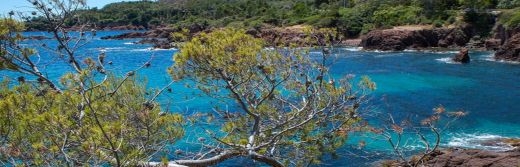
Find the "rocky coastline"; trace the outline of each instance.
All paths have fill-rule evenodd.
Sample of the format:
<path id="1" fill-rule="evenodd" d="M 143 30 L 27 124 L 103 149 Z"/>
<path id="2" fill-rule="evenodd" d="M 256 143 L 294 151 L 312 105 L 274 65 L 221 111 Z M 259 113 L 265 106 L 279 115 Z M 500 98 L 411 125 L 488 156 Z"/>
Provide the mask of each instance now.
<path id="1" fill-rule="evenodd" d="M 118 35 L 101 37 L 101 39 L 109 40 L 110 39 L 120 40 L 123 39 L 137 38 L 142 39 L 139 41 L 135 43 L 137 44 L 153 44 L 154 49 L 155 48 L 164 49 L 169 49 L 175 47 L 168 41 L 172 41 L 170 34 L 174 32 L 179 31 L 177 30 L 169 28 L 162 27 L 154 29 L 143 32 L 131 32 Z"/>
<path id="2" fill-rule="evenodd" d="M 246 33 L 257 38 L 261 38 L 268 42 L 268 46 L 286 46 L 290 45 L 305 46 L 312 46 L 319 45 L 325 42 L 323 38 L 324 34 L 316 34 L 319 40 L 308 40 L 308 34 L 305 32 L 306 26 L 296 25 L 297 26 L 285 27 L 268 27 L 247 29 Z M 143 32 L 130 32 L 119 35 L 102 37 L 101 39 L 113 39 L 117 40 L 122 39 L 137 38 L 142 39 L 138 43 L 150 43 L 154 45 L 154 48 L 167 49 L 177 46 L 170 34 L 174 32 L 180 32 L 181 29 L 162 27 Z M 202 32 L 209 32 L 213 29 L 205 29 L 199 26 L 193 26 L 188 28 L 188 36 L 194 36 Z M 335 40 L 333 44 L 341 45 L 346 43 L 342 40 Z M 353 45 L 358 46 L 360 40 L 351 40 L 350 44 Z"/>
<path id="3" fill-rule="evenodd" d="M 448 148 L 437 151 L 426 157 L 423 162 L 418 166 L 433 167 L 446 167 L 450 166 L 471 167 L 512 167 L 520 165 L 520 150 L 500 151 L 495 151 L 476 149 L 452 148 Z M 406 163 L 399 162 L 392 160 L 388 160 L 374 166 L 390 166 L 394 167 L 401 166 L 406 166 Z M 410 162 L 414 164 L 414 159 L 417 159 L 415 155 Z"/>
<path id="4" fill-rule="evenodd" d="M 520 61 L 520 28 L 509 30 L 505 29 L 501 24 L 497 23 L 494 27 L 488 38 L 481 38 L 472 26 L 467 24 L 455 27 L 442 27 L 436 28 L 424 26 L 412 28 L 406 26 L 389 29 L 374 30 L 356 39 L 344 39 L 333 42 L 337 45 L 346 46 L 361 47 L 366 50 L 395 51 L 401 51 L 407 49 L 412 49 L 419 50 L 437 48 L 455 49 L 458 50 L 464 48 L 496 51 L 495 59 L 499 60 L 514 61 Z M 310 43 L 304 30 L 304 26 L 292 26 L 290 27 L 265 27 L 247 30 L 246 33 L 269 42 L 268 45 L 273 46 L 277 46 L 289 44 L 295 44 L 300 46 L 317 45 L 323 38 L 314 43 Z M 104 39 L 120 39 L 137 38 L 142 39 L 137 43 L 141 44 L 145 43 L 154 45 L 154 48 L 167 49 L 177 46 L 170 35 L 171 33 L 180 31 L 180 29 L 159 26 L 144 32 L 132 32 L 114 36 L 101 37 Z M 194 26 L 188 27 L 190 36 L 203 32 L 212 31 L 201 26 Z M 134 27 L 124 27 L 127 28 L 136 28 Z"/>
<path id="5" fill-rule="evenodd" d="M 520 139 L 514 138 L 499 138 L 481 141 L 480 141 L 479 145 L 488 147 L 503 148 L 500 150 L 490 150 L 467 148 L 446 148 L 438 150 L 429 155 L 424 158 L 420 166 L 433 167 L 460 166 L 467 167 L 508 167 L 520 165 Z M 374 166 L 406 166 L 407 163 L 394 160 L 387 160 L 375 164 Z M 409 158 L 410 159 L 409 164 L 416 164 L 418 160 L 422 155 L 416 155 Z M 503 150 L 505 147 L 508 150 Z"/>
<path id="6" fill-rule="evenodd" d="M 462 27 L 450 28 L 423 28 L 417 29 L 397 28 L 371 31 L 362 37 L 361 46 L 366 49 L 370 50 L 393 51 L 401 51 L 407 49 L 420 49 L 436 47 L 447 48 L 456 48 L 465 47 L 470 40 L 472 36 L 469 26 L 460 26 Z"/>

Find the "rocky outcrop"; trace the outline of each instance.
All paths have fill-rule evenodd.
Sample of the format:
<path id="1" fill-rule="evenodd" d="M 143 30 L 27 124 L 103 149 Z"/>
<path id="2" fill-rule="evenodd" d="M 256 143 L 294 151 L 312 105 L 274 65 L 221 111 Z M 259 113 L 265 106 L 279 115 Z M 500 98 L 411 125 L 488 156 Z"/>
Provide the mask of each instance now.
<path id="1" fill-rule="evenodd" d="M 292 44 L 296 44 L 300 46 L 305 45 L 306 42 L 303 40 L 306 38 L 306 34 L 304 33 L 302 28 L 298 27 L 293 27 L 289 28 L 271 28 L 251 29 L 247 31 L 245 33 L 253 36 L 257 38 L 262 38 L 272 46 L 276 46 Z"/>
<path id="2" fill-rule="evenodd" d="M 507 40 L 498 50 L 495 54 L 495 58 L 498 60 L 516 61 L 520 61 L 520 33 L 516 33 L 518 34 L 514 35 Z"/>
<path id="3" fill-rule="evenodd" d="M 168 49 L 173 47 L 173 45 L 169 42 L 171 37 L 170 35 L 171 33 L 176 31 L 175 29 L 167 28 L 158 28 L 156 29 L 144 32 L 131 32 L 118 35 L 101 37 L 101 39 L 114 39 L 118 40 L 123 39 L 138 38 L 143 39 L 136 43 L 138 44 L 153 44 L 155 48 Z"/>
<path id="4" fill-rule="evenodd" d="M 118 35 L 101 37 L 101 39 L 120 39 L 139 38 L 169 38 L 171 33 L 177 30 L 173 29 L 167 28 L 159 28 L 157 29 L 156 29 L 144 32 L 131 32 Z"/>
<path id="5" fill-rule="evenodd" d="M 299 25 L 287 27 L 280 28 L 282 27 L 265 27 L 257 29 L 250 29 L 246 31 L 246 33 L 255 37 L 260 38 L 267 42 L 268 46 L 287 46 L 291 45 L 302 46 L 319 46 L 327 44 L 335 43 L 340 44 L 340 42 L 335 39 L 328 38 L 332 40 L 333 41 L 324 41 L 327 39 L 325 38 L 326 34 L 318 32 L 314 32 L 313 37 L 309 39 L 309 33 L 305 30 L 311 27 Z"/>
<path id="6" fill-rule="evenodd" d="M 413 39 L 413 31 L 403 30 L 376 30 L 370 32 L 362 38 L 361 45 L 364 49 L 373 50 L 403 50 L 412 45 Z"/>
<path id="7" fill-rule="evenodd" d="M 470 167 L 507 167 L 520 165 L 520 139 L 514 138 L 497 138 L 481 141 L 480 140 L 479 145 L 488 147 L 503 148 L 508 148 L 510 151 L 499 151 L 475 149 L 453 148 L 438 150 L 425 157 L 419 166 L 434 167 L 449 167 L 453 166 Z M 393 160 L 389 161 L 383 161 L 377 166 L 406 166 L 406 163 Z M 411 156 L 409 163 L 414 165 L 420 159 L 421 155 Z"/>
<path id="8" fill-rule="evenodd" d="M 503 45 L 512 37 L 516 34 L 520 33 L 520 27 L 514 28 L 507 28 L 500 23 L 496 23 L 491 32 L 491 35 L 489 39 L 485 40 L 485 47 L 487 50 L 491 50 L 496 51 L 500 49 L 502 45 Z"/>
<path id="9" fill-rule="evenodd" d="M 425 158 L 423 162 L 418 166 L 433 167 L 497 167 L 507 167 L 518 166 L 520 163 L 520 150 L 504 151 L 493 151 L 474 149 L 468 149 L 452 148 L 450 149 L 446 149 L 441 151 L 437 151 Z M 394 161 L 385 161 L 377 166 L 406 166 L 406 164 Z M 412 165 L 414 160 L 416 157 L 412 159 Z"/>
<path id="10" fill-rule="evenodd" d="M 436 47 L 453 48 L 464 47 L 470 40 L 473 35 L 467 26 L 463 27 L 455 28 L 439 28 L 415 30 L 399 29 L 375 30 L 362 37 L 361 46 L 369 50 L 398 51 L 410 48 L 418 49 L 423 48 Z"/>
<path id="11" fill-rule="evenodd" d="M 520 61 L 520 27 L 512 28 L 507 28 L 498 22 L 493 29 L 491 38 L 487 39 L 485 44 L 487 49 L 496 51 L 495 55 L 495 59 L 499 60 L 514 61 Z"/>
<path id="12" fill-rule="evenodd" d="M 173 46 L 167 39 L 161 38 L 145 38 L 147 39 L 143 39 L 137 42 L 134 43 L 137 44 L 152 44 L 154 48 L 163 49 L 169 49 L 173 47 Z"/>
<path id="13" fill-rule="evenodd" d="M 492 35 L 490 39 L 500 41 L 500 45 L 504 44 L 507 40 L 508 40 L 514 35 L 518 33 L 520 33 L 520 27 L 514 28 L 507 28 L 503 25 L 501 23 L 497 23 L 493 28 L 492 33 Z"/>
<path id="14" fill-rule="evenodd" d="M 433 167 L 455 166 L 480 167 L 503 167 L 518 166 L 520 163 L 520 150 L 502 152 L 488 151 L 484 150 L 468 149 L 450 149 L 448 150 L 444 150 L 437 155 L 430 157 L 430 159 L 423 165 Z"/>
<path id="15" fill-rule="evenodd" d="M 464 63 L 469 63 L 470 61 L 469 50 L 466 48 L 462 48 L 459 52 L 459 53 L 454 56 L 452 60 L 455 62 Z"/>

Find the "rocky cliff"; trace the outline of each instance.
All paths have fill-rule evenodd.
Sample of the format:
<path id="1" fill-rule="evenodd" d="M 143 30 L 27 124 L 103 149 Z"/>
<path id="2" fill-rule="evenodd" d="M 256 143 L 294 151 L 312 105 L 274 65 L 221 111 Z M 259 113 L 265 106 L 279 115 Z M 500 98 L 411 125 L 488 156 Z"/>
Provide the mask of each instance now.
<path id="1" fill-rule="evenodd" d="M 494 29 L 492 38 L 486 41 L 486 48 L 496 50 L 495 59 L 499 60 L 514 61 L 520 61 L 520 27 L 509 29 L 506 28 L 500 24 L 497 24 Z"/>
<path id="2" fill-rule="evenodd" d="M 520 165 L 520 150 L 517 150 L 501 152 L 481 150 L 471 149 L 447 149 L 449 150 L 444 150 L 433 156 L 424 164 L 424 166 L 435 167 L 456 166 L 479 167 L 509 167 L 516 166 Z"/>
<path id="3" fill-rule="evenodd" d="M 366 49 L 373 50 L 394 51 L 398 51 L 411 48 L 417 49 L 433 47 L 454 48 L 464 47 L 470 40 L 473 35 L 469 27 L 465 26 L 464 27 L 454 28 L 437 28 L 413 30 L 407 29 L 398 29 L 376 30 L 370 32 L 363 37 L 362 36 L 361 46 Z"/>
<path id="4" fill-rule="evenodd" d="M 520 61 L 520 33 L 517 33 L 505 41 L 505 42 L 498 50 L 495 54 L 495 58 L 498 60 L 516 61 Z"/>

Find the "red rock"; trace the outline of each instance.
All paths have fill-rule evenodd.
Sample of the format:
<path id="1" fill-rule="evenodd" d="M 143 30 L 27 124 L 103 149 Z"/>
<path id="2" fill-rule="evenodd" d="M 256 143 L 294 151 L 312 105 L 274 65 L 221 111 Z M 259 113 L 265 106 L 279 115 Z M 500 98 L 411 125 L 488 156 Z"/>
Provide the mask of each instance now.
<path id="1" fill-rule="evenodd" d="M 518 61 L 520 61 L 520 33 L 517 33 L 506 41 L 499 49 L 495 54 L 495 58 L 499 60 Z"/>
<path id="2" fill-rule="evenodd" d="M 459 53 L 455 55 L 455 56 L 452 60 L 456 62 L 463 63 L 469 63 L 470 61 L 469 50 L 466 48 L 462 48 L 459 52 Z"/>

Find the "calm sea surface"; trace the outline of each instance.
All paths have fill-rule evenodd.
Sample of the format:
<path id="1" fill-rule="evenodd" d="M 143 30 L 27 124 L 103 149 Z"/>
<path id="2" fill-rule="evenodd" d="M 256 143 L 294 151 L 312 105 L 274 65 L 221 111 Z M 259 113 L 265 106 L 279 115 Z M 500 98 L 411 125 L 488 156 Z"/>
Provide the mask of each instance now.
<path id="1" fill-rule="evenodd" d="M 366 52 L 356 48 L 338 48 L 335 52 L 331 69 L 336 76 L 353 75 L 357 76 L 368 75 L 377 85 L 377 90 L 370 95 L 372 100 L 367 104 L 370 108 L 372 113 L 391 113 L 397 119 L 410 118 L 419 120 L 432 112 L 432 108 L 441 105 L 445 106 L 448 110 L 464 110 L 470 114 L 453 123 L 442 131 L 442 146 L 481 148 L 502 150 L 507 148 L 480 145 L 479 141 L 507 137 L 520 137 L 520 64 L 492 61 L 492 52 L 470 52 L 472 63 L 464 65 L 450 62 L 449 58 L 457 52 L 451 51 L 434 52 L 428 51 L 381 52 Z M 171 80 L 165 70 L 173 64 L 172 57 L 178 50 L 152 50 L 150 45 L 133 44 L 137 39 L 125 40 L 100 40 L 99 37 L 124 33 L 122 31 L 97 32 L 97 36 L 78 52 L 83 56 L 96 56 L 101 52 L 106 52 L 108 62 L 112 60 L 113 64 L 106 67 L 118 73 L 123 74 L 140 66 L 151 58 L 152 66 L 137 73 L 145 79 L 149 88 L 161 88 Z M 323 166 L 369 166 L 372 162 L 392 156 L 387 142 L 368 134 L 353 134 L 348 144 L 338 152 L 339 158 L 335 159 L 327 157 L 323 158 Z M 172 86 L 173 92 L 163 94 L 159 101 L 163 104 L 163 108 L 173 112 L 189 113 L 198 112 L 211 112 L 212 104 L 223 104 L 204 96 L 200 92 L 184 87 L 189 82 L 179 82 Z M 47 75 L 56 80 L 64 70 L 70 70 L 69 66 L 49 57 L 51 53 L 45 50 L 39 49 L 41 58 L 40 63 Z M 213 127 L 190 127 L 184 140 L 171 146 L 174 149 L 189 150 L 199 147 L 188 144 L 204 134 L 204 128 L 215 128 Z M 405 150 L 419 150 L 423 147 L 415 140 L 416 136 L 406 133 Z M 261 164 L 239 159 L 227 162 L 221 166 L 261 166 Z M 34 41 L 24 41 L 24 46 L 37 47 L 43 44 L 51 47 L 56 45 L 53 40 Z M 0 76 L 18 76 L 16 73 L 1 71 Z M 358 141 L 365 141 L 367 146 L 361 150 L 357 146 Z M 26 35 L 48 35 L 42 32 L 27 32 Z"/>

